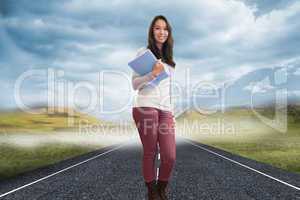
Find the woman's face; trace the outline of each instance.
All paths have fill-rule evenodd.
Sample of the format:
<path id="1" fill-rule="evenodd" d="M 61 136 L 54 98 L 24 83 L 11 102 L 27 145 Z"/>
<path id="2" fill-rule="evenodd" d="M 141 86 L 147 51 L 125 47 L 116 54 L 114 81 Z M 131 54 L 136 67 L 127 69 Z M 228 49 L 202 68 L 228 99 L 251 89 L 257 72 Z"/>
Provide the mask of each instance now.
<path id="1" fill-rule="evenodd" d="M 168 34 L 167 25 L 165 21 L 161 19 L 157 19 L 153 27 L 153 32 L 156 43 L 162 44 L 167 40 L 168 36 Z"/>

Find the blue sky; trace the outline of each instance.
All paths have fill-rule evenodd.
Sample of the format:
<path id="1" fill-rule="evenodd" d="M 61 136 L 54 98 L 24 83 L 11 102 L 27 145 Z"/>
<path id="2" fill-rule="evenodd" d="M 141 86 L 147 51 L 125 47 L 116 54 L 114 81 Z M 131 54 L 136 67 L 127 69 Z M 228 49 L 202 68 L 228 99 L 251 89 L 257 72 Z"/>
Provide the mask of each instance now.
<path id="1" fill-rule="evenodd" d="M 16 101 L 14 96 L 15 84 L 22 74 L 29 70 L 41 70 L 42 75 L 36 75 L 27 80 L 22 82 L 21 93 L 22 101 L 27 105 L 37 104 L 47 102 L 47 94 L 63 97 L 60 101 L 70 99 L 70 92 L 62 94 L 58 89 L 47 89 L 47 69 L 55 70 L 60 76 L 58 81 L 81 86 L 73 95 L 73 103 L 83 110 L 92 102 L 97 105 L 93 109 L 84 111 L 102 118 L 114 120 L 120 117 L 124 119 L 130 118 L 132 98 L 135 94 L 126 78 L 130 78 L 131 72 L 126 63 L 135 55 L 138 48 L 146 45 L 148 27 L 154 15 L 163 14 L 168 18 L 173 28 L 173 33 L 175 42 L 174 51 L 175 60 L 177 64 L 175 77 L 178 84 L 183 88 L 195 85 L 200 81 L 207 81 L 218 86 L 225 82 L 236 80 L 248 73 L 253 71 L 276 66 L 284 66 L 290 63 L 299 63 L 300 55 L 300 20 L 300 2 L 295 0 L 262 1 L 248 0 L 157 1 L 107 1 L 93 0 L 89 1 L 79 0 L 70 1 L 64 0 L 58 1 L 0 0 L 0 70 L 1 108 L 11 108 L 16 107 Z M 102 83 L 98 74 L 104 70 L 112 70 L 119 73 L 107 73 Z M 101 113 L 98 107 L 102 105 L 105 111 L 122 110 L 113 114 Z M 103 88 L 104 94 L 97 98 L 96 93 Z M 186 83 L 185 73 L 189 73 L 189 83 Z M 297 64 L 293 72 L 300 75 Z M 186 100 L 182 97 L 178 102 Z"/>

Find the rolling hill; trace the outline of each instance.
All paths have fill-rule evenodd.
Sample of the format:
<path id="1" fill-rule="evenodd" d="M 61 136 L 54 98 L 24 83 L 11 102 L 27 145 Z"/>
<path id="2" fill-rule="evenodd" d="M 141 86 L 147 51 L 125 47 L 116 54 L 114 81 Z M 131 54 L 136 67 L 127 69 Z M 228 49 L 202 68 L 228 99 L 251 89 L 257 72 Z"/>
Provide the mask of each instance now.
<path id="1" fill-rule="evenodd" d="M 71 108 L 55 107 L 35 107 L 29 111 L 31 112 L 25 112 L 17 109 L 8 111 L 2 111 L 0 114 L 0 133 L 19 132 L 43 132 L 67 130 L 74 130 L 81 125 L 112 125 L 112 123 L 107 121 L 100 120 L 94 117 L 87 114 L 81 113 Z"/>

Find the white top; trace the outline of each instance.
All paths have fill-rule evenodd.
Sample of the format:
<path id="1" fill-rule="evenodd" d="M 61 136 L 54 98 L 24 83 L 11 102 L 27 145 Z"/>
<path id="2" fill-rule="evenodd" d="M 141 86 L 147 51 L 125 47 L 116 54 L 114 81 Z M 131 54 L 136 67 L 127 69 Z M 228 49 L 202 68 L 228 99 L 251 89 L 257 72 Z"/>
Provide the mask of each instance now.
<path id="1" fill-rule="evenodd" d="M 138 92 L 134 99 L 133 107 L 154 107 L 162 110 L 171 111 L 174 117 L 174 110 L 171 92 L 174 81 L 175 68 L 163 62 L 164 68 L 169 71 L 170 76 L 160 81 L 158 85 L 149 87 L 144 87 L 146 83 L 147 83 L 154 79 L 154 78 L 151 72 L 147 74 L 142 76 L 138 74 L 134 71 L 132 71 L 132 86 L 134 90 L 138 90 Z M 141 54 L 148 49 L 144 47 L 139 49 L 136 56 L 142 55 Z"/>

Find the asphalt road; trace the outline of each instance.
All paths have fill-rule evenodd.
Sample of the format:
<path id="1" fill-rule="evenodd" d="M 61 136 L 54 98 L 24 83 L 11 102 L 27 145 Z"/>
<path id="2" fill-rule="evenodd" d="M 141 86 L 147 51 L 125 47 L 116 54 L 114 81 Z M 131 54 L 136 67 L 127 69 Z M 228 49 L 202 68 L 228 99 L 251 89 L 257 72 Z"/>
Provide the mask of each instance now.
<path id="1" fill-rule="evenodd" d="M 23 199 L 26 200 L 32 200 L 37 199 L 41 200 L 76 199 L 80 200 L 85 199 L 89 200 L 110 199 L 134 199 L 141 200 L 146 198 L 146 190 L 142 176 L 141 165 L 142 147 L 138 140 L 131 140 L 131 141 L 109 147 L 80 156 L 62 161 L 56 164 L 25 173 L 15 178 L 0 181 L 0 199 L 15 200 Z M 191 141 L 183 138 L 177 137 L 176 161 L 170 182 L 170 191 L 169 195 L 170 199 L 215 199 L 230 200 L 277 199 L 281 200 L 288 199 L 295 200 L 300 199 L 300 175 L 284 171 L 266 164 L 247 159 L 215 148 Z"/>

